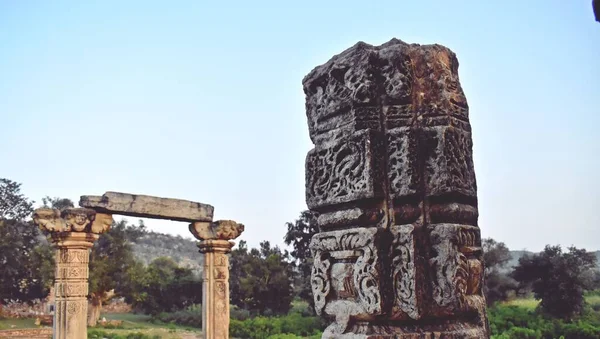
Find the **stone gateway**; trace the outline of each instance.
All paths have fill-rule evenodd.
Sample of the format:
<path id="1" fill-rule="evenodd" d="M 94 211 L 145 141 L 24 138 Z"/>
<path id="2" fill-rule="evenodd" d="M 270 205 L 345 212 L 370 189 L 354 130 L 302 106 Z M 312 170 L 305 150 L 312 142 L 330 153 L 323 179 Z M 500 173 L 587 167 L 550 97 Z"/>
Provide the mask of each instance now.
<path id="1" fill-rule="evenodd" d="M 316 312 L 333 320 L 324 332 L 323 338 L 489 338 L 482 284 L 483 274 L 482 252 L 478 220 L 477 199 L 468 104 L 459 81 L 457 57 L 448 48 L 438 45 L 407 44 L 395 38 L 379 47 L 360 42 L 310 72 L 303 80 L 310 137 L 315 146 L 306 156 L 306 203 L 317 216 L 320 232 L 313 237 L 310 245 L 314 261 L 311 277 Z"/>

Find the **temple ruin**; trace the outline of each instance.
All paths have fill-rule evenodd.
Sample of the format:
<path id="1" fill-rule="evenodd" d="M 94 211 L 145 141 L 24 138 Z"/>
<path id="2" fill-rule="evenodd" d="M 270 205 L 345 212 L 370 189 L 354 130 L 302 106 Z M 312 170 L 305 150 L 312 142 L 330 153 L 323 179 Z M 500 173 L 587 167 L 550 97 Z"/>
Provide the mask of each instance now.
<path id="1" fill-rule="evenodd" d="M 314 260 L 311 278 L 316 313 L 332 319 L 322 338 L 489 338 L 484 297 L 482 290 L 483 268 L 477 204 L 476 183 L 472 155 L 472 141 L 467 102 L 458 78 L 458 61 L 454 53 L 444 46 L 409 44 L 393 39 L 379 47 L 360 42 L 310 72 L 303 80 L 310 137 L 315 146 L 306 156 L 306 203 L 317 216 L 320 232 L 313 237 L 310 245 Z"/>
<path id="2" fill-rule="evenodd" d="M 82 196 L 79 204 L 82 208 L 72 208 L 61 211 L 48 208 L 41 208 L 34 211 L 33 218 L 35 224 L 50 234 L 56 250 L 55 301 L 56 308 L 53 323 L 53 339 L 87 339 L 87 324 L 89 261 L 89 250 L 102 233 L 108 231 L 113 221 L 112 214 L 188 222 L 191 233 L 200 241 L 198 245 L 200 252 L 204 254 L 202 313 L 203 317 L 203 338 L 229 338 L 229 284 L 228 255 L 234 244 L 231 240 L 236 238 L 244 231 L 244 225 L 228 220 L 213 221 L 213 206 L 190 201 L 114 192 L 108 192 L 101 196 Z"/>

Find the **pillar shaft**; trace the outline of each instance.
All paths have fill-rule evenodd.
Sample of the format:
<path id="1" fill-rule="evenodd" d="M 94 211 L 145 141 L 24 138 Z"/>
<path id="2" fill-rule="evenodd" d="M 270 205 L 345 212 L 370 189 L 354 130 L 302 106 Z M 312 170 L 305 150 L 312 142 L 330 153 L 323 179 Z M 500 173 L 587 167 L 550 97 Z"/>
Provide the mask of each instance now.
<path id="1" fill-rule="evenodd" d="M 112 216 L 107 214 L 97 213 L 93 210 L 82 208 L 71 208 L 60 211 L 56 209 L 40 208 L 34 211 L 33 220 L 42 230 L 51 234 L 52 241 L 56 249 L 55 292 L 55 310 L 53 324 L 53 339 L 87 339 L 87 308 L 88 304 L 87 297 L 89 289 L 89 253 L 94 242 L 99 238 L 99 234 L 106 232 L 110 227 L 113 221 Z"/>
<path id="2" fill-rule="evenodd" d="M 203 322 L 203 339 L 229 339 L 229 264 L 227 255 L 235 244 L 229 240 L 237 238 L 244 230 L 244 225 L 230 220 L 220 220 L 213 222 L 193 222 L 189 227 L 192 234 L 200 241 L 198 245 L 200 252 L 204 254 L 202 318 Z"/>
<path id="3" fill-rule="evenodd" d="M 409 44 L 393 39 L 379 47 L 360 42 L 311 71 L 303 80 L 310 137 L 315 146 L 306 157 L 306 203 L 315 216 L 319 231 L 311 240 L 310 248 L 314 259 L 311 280 L 316 312 L 334 321 L 324 331 L 323 338 L 386 339 L 438 338 L 453 339 L 474 339 L 489 338 L 483 291 L 483 255 L 478 219 L 477 187 L 473 162 L 471 130 L 468 105 L 458 77 L 458 60 L 452 51 L 443 46 Z"/>
<path id="4" fill-rule="evenodd" d="M 98 235 L 86 233 L 65 232 L 52 235 L 56 250 L 55 293 L 55 311 L 53 327 L 53 339 L 87 339 L 87 305 L 89 266 L 89 251 Z"/>
<path id="5" fill-rule="evenodd" d="M 229 263 L 227 255 L 235 243 L 225 240 L 206 240 L 199 244 L 200 252 L 204 254 L 203 287 L 202 319 L 203 327 L 203 338 L 212 339 L 224 339 L 229 338 L 229 320 L 230 316 L 229 305 Z"/>

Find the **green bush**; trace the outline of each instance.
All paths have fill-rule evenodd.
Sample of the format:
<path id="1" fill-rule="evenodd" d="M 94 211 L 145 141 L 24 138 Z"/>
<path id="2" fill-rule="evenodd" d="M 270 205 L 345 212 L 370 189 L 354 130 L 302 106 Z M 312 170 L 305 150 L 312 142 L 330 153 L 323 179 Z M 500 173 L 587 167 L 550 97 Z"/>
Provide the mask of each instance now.
<path id="1" fill-rule="evenodd" d="M 600 314 L 594 311 L 590 308 L 584 315 L 575 321 L 571 322 L 551 318 L 539 312 L 518 306 L 498 304 L 488 309 L 488 314 L 492 339 L 507 339 L 538 338 L 549 339 L 556 338 L 577 339 L 600 338 Z"/>
<path id="2" fill-rule="evenodd" d="M 286 316 L 278 317 L 257 317 L 241 321 L 235 319 L 231 319 L 230 324 L 230 335 L 233 337 L 255 339 L 269 338 L 276 335 L 278 339 L 289 338 L 296 338 L 299 336 L 302 338 L 318 335 L 323 329 L 324 325 L 321 319 L 316 317 L 304 317 L 298 313 L 293 313 Z"/>
<path id="3" fill-rule="evenodd" d="M 121 335 L 113 333 L 109 333 L 105 331 L 94 329 L 90 329 L 92 330 L 88 330 L 88 339 L 160 339 L 159 335 L 151 336 L 147 335 L 139 332 L 127 334 L 128 335 Z"/>
<path id="4" fill-rule="evenodd" d="M 230 318 L 233 319 L 240 320 L 242 321 L 250 318 L 252 314 L 248 310 L 240 308 L 234 305 L 231 305 L 230 312 Z"/>
<path id="5" fill-rule="evenodd" d="M 517 327 L 513 327 L 507 333 L 509 338 L 514 339 L 540 339 L 542 338 L 541 333 L 539 330 L 535 331 L 537 330 L 527 328 Z"/>
<path id="6" fill-rule="evenodd" d="M 155 316 L 152 320 L 168 324 L 175 324 L 197 328 L 202 328 L 202 313 L 201 308 L 195 307 L 190 307 L 189 309 L 183 310 L 167 313 L 161 313 Z"/>

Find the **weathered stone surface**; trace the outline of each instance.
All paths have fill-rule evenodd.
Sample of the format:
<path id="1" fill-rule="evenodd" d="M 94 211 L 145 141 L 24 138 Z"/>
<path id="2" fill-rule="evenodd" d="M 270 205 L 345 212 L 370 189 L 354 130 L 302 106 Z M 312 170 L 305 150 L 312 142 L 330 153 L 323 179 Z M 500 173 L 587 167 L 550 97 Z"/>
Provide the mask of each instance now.
<path id="1" fill-rule="evenodd" d="M 128 216 L 162 219 L 187 222 L 204 221 L 212 221 L 214 208 L 210 205 L 201 203 L 177 199 L 163 198 L 151 196 L 114 192 L 107 192 L 101 196 L 81 196 L 79 206 L 93 209 L 99 212 L 110 214 L 118 214 Z"/>
<path id="2" fill-rule="evenodd" d="M 43 230 L 51 233 L 64 232 L 78 232 L 100 234 L 106 232 L 112 223 L 112 216 L 98 213 L 92 209 L 82 208 L 68 208 L 61 211 L 49 208 L 39 208 L 34 211 L 33 216 L 34 224 L 38 225 Z"/>
<path id="3" fill-rule="evenodd" d="M 324 333 L 324 338 L 415 338 L 419 337 L 484 338 L 488 336 L 485 302 L 481 288 L 483 270 L 477 208 L 476 182 L 472 154 L 472 144 L 468 105 L 458 79 L 458 62 L 454 53 L 444 46 L 408 44 L 395 39 L 379 47 L 360 42 L 309 73 L 303 80 L 310 137 L 316 146 L 306 157 L 306 201 L 310 209 L 318 214 L 317 221 L 321 232 L 314 236 L 311 245 L 314 261 L 312 281 L 316 312 L 336 318 Z"/>
<path id="4" fill-rule="evenodd" d="M 244 225 L 231 220 L 221 220 L 213 222 L 193 222 L 189 227 L 191 233 L 199 240 L 231 240 L 237 238 L 244 230 Z"/>
<path id="5" fill-rule="evenodd" d="M 217 338 L 224 339 L 229 339 L 230 306 L 229 303 L 229 259 L 228 254 L 235 243 L 230 241 L 217 239 L 218 240 L 208 239 L 200 242 L 198 245 L 200 252 L 204 254 L 202 314 L 202 338 L 209 339 Z"/>

